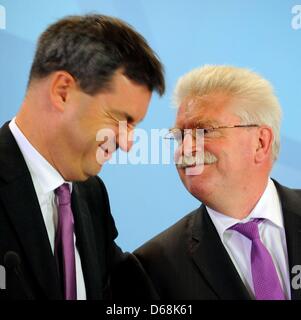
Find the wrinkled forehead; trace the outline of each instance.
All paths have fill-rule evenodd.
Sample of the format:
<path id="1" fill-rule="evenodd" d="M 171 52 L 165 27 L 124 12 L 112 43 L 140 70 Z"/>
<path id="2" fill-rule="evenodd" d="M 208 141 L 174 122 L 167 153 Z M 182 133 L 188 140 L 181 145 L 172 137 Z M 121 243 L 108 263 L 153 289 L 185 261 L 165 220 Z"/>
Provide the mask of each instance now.
<path id="1" fill-rule="evenodd" d="M 235 116 L 234 111 L 233 99 L 225 94 L 209 94 L 211 95 L 197 96 L 191 96 L 185 97 L 182 101 L 180 105 L 177 113 L 176 124 L 177 127 L 194 127 L 199 124 L 210 125 L 217 125 L 225 121 L 230 121 L 236 120 L 237 116 Z"/>

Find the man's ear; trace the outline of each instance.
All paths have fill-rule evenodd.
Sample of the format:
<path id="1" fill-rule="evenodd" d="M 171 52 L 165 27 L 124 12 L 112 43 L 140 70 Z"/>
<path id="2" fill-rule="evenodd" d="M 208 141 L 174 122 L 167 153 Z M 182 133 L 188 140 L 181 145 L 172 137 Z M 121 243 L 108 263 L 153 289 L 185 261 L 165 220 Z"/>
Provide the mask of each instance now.
<path id="1" fill-rule="evenodd" d="M 271 128 L 266 126 L 261 126 L 263 127 L 259 127 L 258 132 L 257 146 L 256 150 L 255 159 L 256 163 L 260 163 L 268 157 L 269 157 L 272 151 L 272 145 L 274 140 L 274 136 L 273 132 Z"/>
<path id="2" fill-rule="evenodd" d="M 50 84 L 50 98 L 53 106 L 59 111 L 63 111 L 65 107 L 65 104 L 68 98 L 68 96 L 72 90 L 76 85 L 76 81 L 75 80 L 68 72 L 62 71 L 57 71 L 52 74 L 52 78 Z"/>

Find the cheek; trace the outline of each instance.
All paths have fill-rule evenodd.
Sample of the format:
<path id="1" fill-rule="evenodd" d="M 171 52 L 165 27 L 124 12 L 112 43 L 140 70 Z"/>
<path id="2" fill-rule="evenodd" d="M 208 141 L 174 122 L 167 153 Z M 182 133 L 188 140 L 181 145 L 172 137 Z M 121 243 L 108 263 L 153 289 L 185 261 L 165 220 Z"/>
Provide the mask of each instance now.
<path id="1" fill-rule="evenodd" d="M 214 143 L 205 145 L 205 152 L 209 153 L 217 158 L 217 162 L 205 168 L 205 172 L 206 177 L 221 176 L 225 177 L 232 171 L 235 164 L 237 160 L 237 152 L 236 148 L 239 149 L 237 145 L 232 145 L 216 141 Z"/>
<path id="2" fill-rule="evenodd" d="M 246 141 L 240 141 L 239 143 L 231 148 L 230 151 L 224 154 L 224 157 L 227 162 L 227 166 L 229 171 L 244 171 L 246 172 L 251 166 L 253 162 L 254 158 L 254 157 L 251 144 Z"/>
<path id="3" fill-rule="evenodd" d="M 249 163 L 252 159 L 254 157 L 254 153 L 255 149 L 254 150 L 254 145 L 250 139 L 241 139 L 236 147 L 236 154 L 238 154 L 241 160 L 246 162 Z"/>
<path id="4" fill-rule="evenodd" d="M 93 146 L 95 150 L 96 148 L 96 138 L 90 134 L 85 131 L 87 130 L 85 130 L 78 125 L 78 126 L 74 125 L 74 126 L 69 125 L 65 132 L 66 142 L 65 140 L 66 148 L 68 149 L 76 156 L 80 156 L 84 154 L 89 153 Z"/>

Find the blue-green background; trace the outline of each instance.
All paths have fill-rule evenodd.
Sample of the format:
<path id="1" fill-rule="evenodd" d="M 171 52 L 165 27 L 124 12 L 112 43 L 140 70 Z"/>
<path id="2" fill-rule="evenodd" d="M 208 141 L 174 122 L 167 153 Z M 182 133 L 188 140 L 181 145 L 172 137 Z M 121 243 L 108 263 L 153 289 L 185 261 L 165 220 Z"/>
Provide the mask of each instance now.
<path id="1" fill-rule="evenodd" d="M 171 107 L 171 94 L 177 78 L 191 69 L 204 64 L 231 64 L 250 68 L 260 73 L 273 83 L 283 108 L 282 145 L 280 158 L 274 168 L 272 176 L 284 184 L 293 187 L 301 187 L 301 150 L 300 122 L 301 114 L 301 84 L 300 80 L 301 66 L 301 30 L 295 30 L 290 26 L 293 16 L 291 8 L 299 2 L 287 0 L 189 0 L 183 1 L 173 0 L 0 0 L 0 4 L 6 8 L 6 30 L 0 30 L 0 125 L 15 115 L 24 95 L 29 70 L 38 36 L 49 24 L 66 15 L 96 12 L 116 16 L 125 20 L 134 26 L 149 42 L 161 58 L 166 68 L 167 91 L 164 98 L 153 97 L 147 117 L 140 127 L 145 129 L 170 127 L 173 123 L 175 112 Z M 119 232 L 118 242 L 124 250 L 132 250 L 154 235 L 173 223 L 199 204 L 182 186 L 173 165 L 105 165 L 100 175 L 106 183 L 110 196 L 112 209 Z"/>

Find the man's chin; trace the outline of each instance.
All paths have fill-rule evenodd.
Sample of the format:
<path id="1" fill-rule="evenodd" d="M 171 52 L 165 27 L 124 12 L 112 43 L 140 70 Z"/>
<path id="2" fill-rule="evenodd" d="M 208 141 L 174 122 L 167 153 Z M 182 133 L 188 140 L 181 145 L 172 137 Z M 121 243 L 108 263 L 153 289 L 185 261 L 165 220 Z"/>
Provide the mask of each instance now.
<path id="1" fill-rule="evenodd" d="M 84 181 L 90 178 L 91 177 L 98 175 L 102 169 L 102 167 L 103 165 L 96 163 L 93 167 L 92 169 L 91 167 L 87 170 L 83 171 L 82 176 L 80 180 L 80 181 Z"/>
<path id="2" fill-rule="evenodd" d="M 103 167 L 104 163 L 102 164 L 97 163 L 96 167 L 94 171 L 94 175 L 96 175 L 100 173 Z"/>
<path id="3" fill-rule="evenodd" d="M 204 173 L 200 175 L 187 175 L 184 173 L 181 177 L 182 182 L 185 187 L 189 193 L 197 199 L 202 202 L 208 198 L 208 197 L 212 192 L 212 177 L 207 176 L 209 175 L 204 175 Z"/>
<path id="4" fill-rule="evenodd" d="M 99 165 L 98 170 L 95 171 L 98 171 L 94 174 L 96 175 L 100 173 L 102 169 L 103 165 Z"/>

